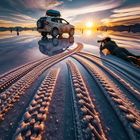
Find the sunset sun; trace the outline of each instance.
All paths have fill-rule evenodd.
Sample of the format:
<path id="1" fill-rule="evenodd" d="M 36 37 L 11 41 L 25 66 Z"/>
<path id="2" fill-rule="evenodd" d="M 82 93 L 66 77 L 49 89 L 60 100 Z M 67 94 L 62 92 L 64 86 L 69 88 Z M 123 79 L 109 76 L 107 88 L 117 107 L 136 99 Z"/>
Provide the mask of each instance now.
<path id="1" fill-rule="evenodd" d="M 93 22 L 89 21 L 85 23 L 86 28 L 92 28 L 93 26 Z"/>

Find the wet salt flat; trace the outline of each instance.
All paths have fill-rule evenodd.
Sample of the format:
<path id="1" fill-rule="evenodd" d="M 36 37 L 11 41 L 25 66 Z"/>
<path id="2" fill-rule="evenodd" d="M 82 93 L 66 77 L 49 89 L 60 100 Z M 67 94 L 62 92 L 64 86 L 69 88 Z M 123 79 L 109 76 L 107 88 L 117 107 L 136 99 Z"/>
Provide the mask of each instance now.
<path id="1" fill-rule="evenodd" d="M 99 46 L 99 43 L 98 45 L 97 40 L 100 40 L 104 38 L 109 36 L 110 37 L 117 43 L 119 47 L 123 47 L 127 49 L 131 52 L 136 53 L 134 54 L 140 55 L 140 33 L 133 33 L 129 32 L 131 33 L 125 32 L 115 32 L 111 31 L 105 32 L 93 32 L 90 30 L 85 31 L 81 36 L 81 34 L 77 36 L 76 35 L 76 40 L 81 41 L 86 44 L 87 44 L 88 47 L 90 47 L 89 45 L 93 45 L 91 46 L 91 48 L 94 48 L 92 46 Z"/>
<path id="2" fill-rule="evenodd" d="M 9 30 L 5 32 L 0 32 L 0 55 L 2 56 L 0 59 L 1 71 L 3 72 L 8 68 L 19 65 L 19 64 L 23 64 L 29 61 L 33 61 L 34 60 L 39 59 L 47 55 L 47 52 L 51 53 L 51 51 L 55 51 L 52 48 L 56 48 L 57 44 L 53 44 L 55 40 L 55 39 L 49 39 L 49 41 L 42 41 L 43 45 L 45 46 L 45 45 L 51 48 L 52 50 L 49 52 L 45 47 L 43 48 L 41 47 L 41 43 L 39 44 L 41 41 L 41 37 L 39 33 L 35 31 L 22 31 L 18 37 L 17 33 L 13 31 L 12 34 Z M 140 45 L 139 47 L 140 41 L 140 33 L 117 32 L 107 31 L 109 32 L 96 32 L 89 30 L 85 30 L 83 33 L 79 32 L 76 33 L 73 40 L 73 44 L 69 43 L 69 39 L 67 35 L 64 35 L 64 39 L 57 39 L 57 41 L 59 40 L 59 43 L 57 51 L 60 49 L 64 48 L 63 51 L 67 48 L 74 48 L 71 46 L 75 46 L 77 42 L 84 44 L 83 52 L 84 51 L 86 51 L 94 54 L 99 56 L 100 55 L 99 50 L 99 43 L 97 43 L 97 40 L 100 40 L 107 36 L 109 36 L 118 43 L 119 46 L 127 48 L 130 52 L 140 55 Z M 46 52 L 45 55 L 42 51 Z M 10 65 L 9 66 L 9 61 L 11 61 Z"/>
<path id="3" fill-rule="evenodd" d="M 139 45 L 140 41 L 140 33 L 116 32 L 111 31 L 105 32 L 95 32 L 90 30 L 86 30 L 82 33 L 78 32 L 74 37 L 74 41 L 84 43 L 87 47 L 98 51 L 98 47 L 99 45 L 96 41 L 104 38 L 108 36 L 115 40 L 117 44 L 121 47 L 125 47 L 126 48 L 132 52 L 136 53 L 136 54 L 140 55 L 140 49 Z M 39 33 L 35 31 L 22 31 L 18 37 L 16 34 L 17 33 L 13 31 L 12 33 L 9 31 L 5 31 L 7 32 L 0 32 L 0 50 L 5 50 L 8 46 L 14 49 L 16 45 L 17 46 L 24 45 L 24 43 L 27 43 L 32 44 L 35 40 L 35 42 L 40 41 L 38 40 L 42 38 L 41 37 Z M 38 46 L 38 43 L 34 46 L 34 47 Z M 64 34 L 65 38 L 68 38 L 67 34 L 66 37 Z M 13 46 L 10 45 L 14 44 L 13 45 Z M 94 45 L 94 49 L 93 47 Z"/>
<path id="4" fill-rule="evenodd" d="M 140 82 L 139 67 L 111 55 L 101 55 L 99 51 L 99 45 L 96 41 L 108 36 L 109 36 L 118 43 L 120 47 L 125 47 L 130 51 L 140 55 L 139 42 L 139 33 L 115 32 L 94 32 L 87 30 L 82 33 L 77 32 L 74 37 L 69 37 L 66 35 L 60 38 L 52 38 L 50 37 L 42 39 L 39 33 L 35 31 L 21 31 L 17 37 L 16 32 L 0 32 L 0 103 L 1 107 L 0 114 L 0 139 L 6 140 L 15 139 L 28 139 L 32 138 L 41 139 L 46 138 L 49 140 L 58 140 L 58 136 L 60 140 L 92 139 L 111 140 L 117 139 L 122 140 L 127 140 L 131 139 L 138 140 L 140 139 L 140 116 Z"/>

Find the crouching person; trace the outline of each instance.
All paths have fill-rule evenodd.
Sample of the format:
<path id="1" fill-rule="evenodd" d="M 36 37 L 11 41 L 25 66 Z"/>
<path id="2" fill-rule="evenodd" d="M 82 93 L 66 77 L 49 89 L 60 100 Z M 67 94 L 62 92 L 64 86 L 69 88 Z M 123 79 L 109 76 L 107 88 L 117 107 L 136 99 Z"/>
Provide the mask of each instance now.
<path id="1" fill-rule="evenodd" d="M 100 42 L 101 43 L 100 48 L 101 53 L 104 49 L 107 49 L 110 53 L 111 54 L 123 59 L 127 61 L 132 62 L 140 66 L 140 56 L 138 56 L 134 54 L 133 54 L 126 49 L 124 48 L 119 47 L 116 43 L 115 41 L 114 41 L 109 37 L 106 38 L 102 40 L 99 40 L 98 43 Z"/>

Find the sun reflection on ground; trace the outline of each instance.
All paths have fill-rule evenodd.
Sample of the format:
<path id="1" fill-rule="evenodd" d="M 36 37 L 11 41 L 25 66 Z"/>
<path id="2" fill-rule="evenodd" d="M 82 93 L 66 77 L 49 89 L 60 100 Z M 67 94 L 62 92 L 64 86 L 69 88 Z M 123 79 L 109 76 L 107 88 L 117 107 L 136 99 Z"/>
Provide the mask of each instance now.
<path id="1" fill-rule="evenodd" d="M 91 36 L 93 34 L 92 30 L 85 30 L 85 34 L 89 36 Z"/>

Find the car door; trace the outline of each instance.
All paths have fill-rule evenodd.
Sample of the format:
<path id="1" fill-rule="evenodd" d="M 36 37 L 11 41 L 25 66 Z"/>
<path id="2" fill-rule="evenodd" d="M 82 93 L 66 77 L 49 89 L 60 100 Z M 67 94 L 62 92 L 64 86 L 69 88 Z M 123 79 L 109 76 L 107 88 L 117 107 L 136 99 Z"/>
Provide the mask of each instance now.
<path id="1" fill-rule="evenodd" d="M 61 28 L 63 32 L 68 32 L 69 30 L 69 24 L 66 20 L 62 19 L 60 20 L 61 24 Z"/>

